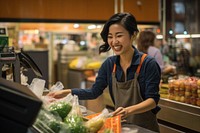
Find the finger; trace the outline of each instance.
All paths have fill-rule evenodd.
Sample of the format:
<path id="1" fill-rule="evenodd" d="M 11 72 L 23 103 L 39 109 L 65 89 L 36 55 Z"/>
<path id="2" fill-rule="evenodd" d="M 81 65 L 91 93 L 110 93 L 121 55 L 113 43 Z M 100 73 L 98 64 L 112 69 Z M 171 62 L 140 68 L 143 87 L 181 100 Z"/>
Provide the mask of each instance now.
<path id="1" fill-rule="evenodd" d="M 46 95 L 48 96 L 53 96 L 53 93 L 51 92 Z"/>
<path id="2" fill-rule="evenodd" d="M 122 123 L 127 121 L 128 120 L 122 119 L 121 120 Z"/>
<path id="3" fill-rule="evenodd" d="M 123 108 L 119 113 L 118 111 L 117 115 L 121 115 L 122 118 L 126 118 L 127 113 L 125 108 Z"/>
<path id="4" fill-rule="evenodd" d="M 121 107 L 117 108 L 118 109 L 114 112 L 119 112 L 123 110 L 123 107 Z"/>
<path id="5" fill-rule="evenodd" d="M 115 115 L 115 116 L 119 115 L 123 116 L 124 114 L 121 110 L 119 113 L 118 111 Z"/>
<path id="6" fill-rule="evenodd" d="M 55 101 L 57 100 L 53 98 L 49 100 L 50 103 Z"/>
<path id="7" fill-rule="evenodd" d="M 113 116 L 119 115 L 120 113 L 123 109 L 124 108 L 120 107 L 118 108 L 113 112 Z"/>
<path id="8" fill-rule="evenodd" d="M 121 119 L 125 119 L 127 116 L 124 114 L 122 114 L 121 117 Z"/>
<path id="9" fill-rule="evenodd" d="M 48 95 L 49 97 L 56 98 L 56 99 L 60 97 L 59 96 L 56 92 L 52 92 L 52 93 Z"/>

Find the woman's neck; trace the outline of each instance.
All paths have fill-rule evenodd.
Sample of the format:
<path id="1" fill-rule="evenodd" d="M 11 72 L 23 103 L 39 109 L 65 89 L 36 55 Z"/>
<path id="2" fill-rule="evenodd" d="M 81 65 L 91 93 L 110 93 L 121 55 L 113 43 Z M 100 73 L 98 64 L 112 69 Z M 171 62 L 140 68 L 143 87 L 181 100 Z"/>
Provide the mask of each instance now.
<path id="1" fill-rule="evenodd" d="M 120 64 L 122 68 L 124 73 L 125 80 L 126 82 L 126 72 L 130 65 L 131 64 L 134 52 L 134 49 L 130 49 L 132 50 L 127 51 L 127 53 L 123 55 L 120 55 Z"/>
<path id="2" fill-rule="evenodd" d="M 132 47 L 130 50 L 125 53 L 127 54 L 120 55 L 120 64 L 129 64 L 130 66 L 130 62 L 131 63 L 134 52 L 134 50 Z"/>

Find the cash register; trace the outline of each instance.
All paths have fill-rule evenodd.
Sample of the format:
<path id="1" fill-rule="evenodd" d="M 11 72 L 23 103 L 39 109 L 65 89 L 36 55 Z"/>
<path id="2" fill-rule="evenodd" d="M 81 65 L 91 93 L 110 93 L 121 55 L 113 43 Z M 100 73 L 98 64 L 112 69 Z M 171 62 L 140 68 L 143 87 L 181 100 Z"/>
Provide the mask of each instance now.
<path id="1" fill-rule="evenodd" d="M 22 51 L 18 52 L 15 52 L 14 48 L 9 46 L 9 39 L 6 27 L 0 27 L 0 109 L 0 132 L 9 133 L 27 133 L 28 130 L 32 125 L 37 116 L 38 113 L 42 105 L 42 102 L 28 87 L 21 84 L 21 74 L 20 76 L 21 67 L 28 68 L 32 68 L 32 69 L 36 75 L 36 77 L 42 77 L 42 73 L 38 67 L 28 54 Z M 10 70 L 13 75 L 13 81 L 7 80 L 7 71 Z"/>
<path id="2" fill-rule="evenodd" d="M 15 48 L 11 46 L 9 46 L 9 40 L 8 36 L 7 29 L 6 27 L 0 27 L 0 77 L 2 77 L 6 79 L 6 70 L 11 69 L 11 70 L 13 74 L 13 81 L 16 82 L 21 83 L 21 78 L 20 74 L 21 70 L 21 67 L 26 68 L 31 68 L 37 77 L 41 78 L 42 77 L 42 73 L 40 69 L 38 68 L 37 64 L 33 61 L 31 57 L 22 50 L 17 52 L 13 49 Z"/>

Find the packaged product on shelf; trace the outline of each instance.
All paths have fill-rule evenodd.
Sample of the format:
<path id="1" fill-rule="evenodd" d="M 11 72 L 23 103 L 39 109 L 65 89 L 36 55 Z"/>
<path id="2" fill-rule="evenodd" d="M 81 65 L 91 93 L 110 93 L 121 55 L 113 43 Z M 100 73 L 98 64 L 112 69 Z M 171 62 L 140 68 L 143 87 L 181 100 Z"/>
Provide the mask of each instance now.
<path id="1" fill-rule="evenodd" d="M 185 78 L 176 79 L 172 79 L 168 81 L 168 99 L 173 100 L 180 102 L 181 102 L 185 103 L 199 106 L 200 90 L 200 79 L 196 77 L 183 77 Z"/>

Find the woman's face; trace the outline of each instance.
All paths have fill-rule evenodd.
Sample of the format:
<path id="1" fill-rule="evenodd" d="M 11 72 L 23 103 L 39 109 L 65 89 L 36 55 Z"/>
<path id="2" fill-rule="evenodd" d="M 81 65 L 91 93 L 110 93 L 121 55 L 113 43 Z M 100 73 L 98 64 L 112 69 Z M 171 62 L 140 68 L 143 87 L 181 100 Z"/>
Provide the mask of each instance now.
<path id="1" fill-rule="evenodd" d="M 119 24 L 112 24 L 109 28 L 108 39 L 108 43 L 116 55 L 122 55 L 126 53 L 128 53 L 128 51 L 132 49 L 132 41 L 128 31 L 121 25 Z"/>

